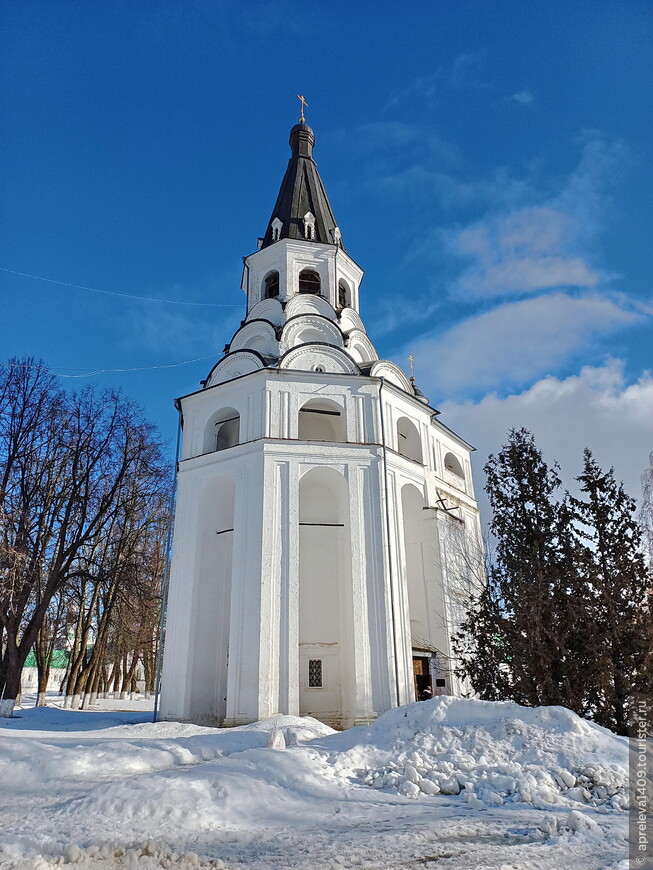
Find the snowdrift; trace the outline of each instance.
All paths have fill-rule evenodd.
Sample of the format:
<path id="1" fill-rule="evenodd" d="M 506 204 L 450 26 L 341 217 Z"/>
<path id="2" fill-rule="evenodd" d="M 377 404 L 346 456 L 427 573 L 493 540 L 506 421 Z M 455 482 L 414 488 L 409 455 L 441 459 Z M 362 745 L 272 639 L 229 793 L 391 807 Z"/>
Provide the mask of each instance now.
<path id="1" fill-rule="evenodd" d="M 579 803 L 621 810 L 627 807 L 628 751 L 627 741 L 561 707 L 526 708 L 508 702 L 489 702 L 442 697 L 389 711 L 367 729 L 353 729 L 318 742 L 321 748 L 339 751 L 331 760 L 338 767 L 351 769 L 353 777 L 361 784 L 415 798 L 440 794 L 461 795 L 478 810 L 486 806 L 500 806 L 507 801 L 527 803 L 540 808 L 558 806 L 578 807 Z"/>
<path id="2" fill-rule="evenodd" d="M 267 746 L 270 731 L 282 729 L 289 742 L 297 743 L 333 733 L 333 729 L 314 719 L 279 716 L 273 719 L 233 729 L 220 729 L 170 722 L 110 726 L 95 732 L 97 738 L 89 740 L 86 730 L 78 743 L 53 738 L 53 730 L 35 732 L 42 738 L 37 743 L 32 736 L 23 738 L 19 732 L 8 742 L 0 738 L 0 782 L 12 782 L 14 786 L 34 786 L 39 783 L 45 785 L 58 779 L 81 780 L 109 779 L 195 765 L 232 754 Z M 45 708 L 32 711 L 38 721 L 44 719 Z M 92 714 L 76 714 L 87 723 Z"/>
<path id="3" fill-rule="evenodd" d="M 11 784 L 11 791 L 0 797 L 0 868 L 48 870 L 69 863 L 85 868 L 136 867 L 291 867 L 303 870 L 340 867 L 340 858 L 377 867 L 422 867 L 424 853 L 450 858 L 453 870 L 485 867 L 489 849 L 500 860 L 514 848 L 530 849 L 534 865 L 546 870 L 585 867 L 616 867 L 625 850 L 628 741 L 559 707 L 526 708 L 511 704 L 441 697 L 389 711 L 370 726 L 336 732 L 313 719 L 282 716 L 234 729 L 214 729 L 185 724 L 136 722 L 125 713 L 24 710 L 22 720 L 0 723 L 0 781 Z M 402 861 L 410 852 L 415 863 Z M 295 850 L 286 862 L 286 849 Z"/>
<path id="4" fill-rule="evenodd" d="M 248 824 L 278 824 L 287 816 L 297 817 L 299 825 L 316 823 L 324 799 L 344 798 L 343 791 L 366 787 L 408 798 L 437 800 L 438 795 L 460 796 L 474 811 L 518 802 L 542 809 L 560 807 L 578 811 L 583 804 L 615 811 L 626 809 L 627 741 L 561 707 L 530 708 L 508 703 L 484 702 L 443 697 L 389 711 L 369 727 L 312 736 L 330 730 L 314 721 L 281 716 L 245 727 L 179 738 L 175 741 L 151 741 L 138 752 L 133 742 L 96 746 L 99 771 L 113 767 L 126 773 L 150 771 L 150 776 L 132 777 L 92 790 L 87 796 L 68 805 L 62 812 L 79 820 L 90 815 L 112 820 L 107 829 L 115 837 L 125 823 L 146 822 L 157 837 L 171 824 L 190 830 L 240 828 L 245 817 Z M 76 760 L 66 765 L 58 752 L 55 763 L 74 776 L 90 765 L 89 749 L 74 752 Z M 149 733 L 155 726 L 139 726 Z"/>

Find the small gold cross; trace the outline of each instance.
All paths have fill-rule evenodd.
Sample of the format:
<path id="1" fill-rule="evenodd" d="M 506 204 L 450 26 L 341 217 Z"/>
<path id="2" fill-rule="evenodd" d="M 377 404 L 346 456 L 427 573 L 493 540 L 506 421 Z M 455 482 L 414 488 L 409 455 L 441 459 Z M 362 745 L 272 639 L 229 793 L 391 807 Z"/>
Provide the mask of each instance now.
<path id="1" fill-rule="evenodd" d="M 300 123 L 305 123 L 304 108 L 308 106 L 308 104 L 303 96 L 298 94 L 297 96 L 300 101 L 301 105 L 300 110 Z"/>
<path id="2" fill-rule="evenodd" d="M 414 385 L 415 381 L 414 372 L 414 359 L 411 353 L 408 357 L 411 373 L 410 380 L 413 385 Z"/>

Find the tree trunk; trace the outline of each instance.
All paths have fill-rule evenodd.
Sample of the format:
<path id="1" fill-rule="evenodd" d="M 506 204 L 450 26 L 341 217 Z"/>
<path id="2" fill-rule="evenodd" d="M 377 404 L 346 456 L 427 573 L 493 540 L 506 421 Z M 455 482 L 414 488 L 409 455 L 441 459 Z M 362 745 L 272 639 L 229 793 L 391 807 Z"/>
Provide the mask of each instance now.
<path id="1" fill-rule="evenodd" d="M 143 657 L 144 679 L 144 695 L 146 699 L 150 699 L 154 689 L 154 680 L 152 672 L 151 658 L 151 654 L 149 651 L 145 651 Z"/>
<path id="2" fill-rule="evenodd" d="M 20 698 L 20 684 L 22 673 L 22 666 L 17 668 L 14 663 L 8 664 L 5 671 L 3 699 L 0 703 L 0 717 L 7 718 L 13 717 L 14 708 L 17 702 Z"/>
<path id="3" fill-rule="evenodd" d="M 136 675 L 139 658 L 138 654 L 135 650 L 132 654 L 132 659 L 128 671 L 125 676 L 123 687 L 124 690 L 129 692 L 130 700 L 132 700 L 137 690 L 137 686 Z"/>
<path id="4" fill-rule="evenodd" d="M 45 624 L 37 634 L 37 639 L 34 645 L 34 649 L 37 665 L 37 707 L 45 706 L 46 702 L 45 700 L 50 673 L 50 667 L 51 659 Z"/>
<path id="5" fill-rule="evenodd" d="M 3 656 L 0 662 L 0 696 L 2 700 L 0 704 L 0 717 L 11 718 L 17 701 L 20 696 L 22 669 L 27 656 L 27 652 L 21 657 L 20 648 L 16 642 L 15 631 L 10 630 L 13 626 L 5 624 L 6 641 Z"/>
<path id="6" fill-rule="evenodd" d="M 123 676 L 121 688 L 120 693 L 120 699 L 123 700 L 126 698 L 127 692 L 127 688 L 129 676 L 128 671 L 128 663 L 127 665 L 128 658 L 127 653 L 124 653 L 122 661 L 122 670 Z"/>
<path id="7" fill-rule="evenodd" d="M 113 687 L 112 691 L 114 699 L 119 698 L 119 689 L 121 678 L 121 666 L 116 652 L 116 658 L 114 662 L 113 683 Z"/>
<path id="8" fill-rule="evenodd" d="M 15 704 L 15 698 L 8 698 L 0 701 L 0 718 L 12 718 Z"/>

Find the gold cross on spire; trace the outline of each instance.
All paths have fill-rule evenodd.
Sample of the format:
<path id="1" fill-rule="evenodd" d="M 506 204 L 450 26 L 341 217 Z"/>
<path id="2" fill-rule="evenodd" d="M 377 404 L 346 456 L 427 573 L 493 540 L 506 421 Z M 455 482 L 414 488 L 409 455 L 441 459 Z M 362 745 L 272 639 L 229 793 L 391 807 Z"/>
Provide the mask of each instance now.
<path id="1" fill-rule="evenodd" d="M 308 106 L 308 104 L 303 96 L 298 94 L 297 96 L 300 101 L 301 106 L 300 109 L 300 123 L 305 123 L 304 108 Z"/>
<path id="2" fill-rule="evenodd" d="M 413 385 L 415 384 L 414 369 L 414 359 L 411 353 L 408 357 L 411 373 L 410 380 Z"/>

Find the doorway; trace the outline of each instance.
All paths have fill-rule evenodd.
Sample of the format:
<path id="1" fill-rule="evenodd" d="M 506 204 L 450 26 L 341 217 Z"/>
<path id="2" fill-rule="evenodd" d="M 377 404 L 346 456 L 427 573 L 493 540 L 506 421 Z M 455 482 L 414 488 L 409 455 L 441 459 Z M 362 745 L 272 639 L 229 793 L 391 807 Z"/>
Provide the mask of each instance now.
<path id="1" fill-rule="evenodd" d="M 427 686 L 432 686 L 429 666 L 430 656 L 413 655 L 413 672 L 414 684 L 415 700 L 419 700 L 422 692 Z"/>

